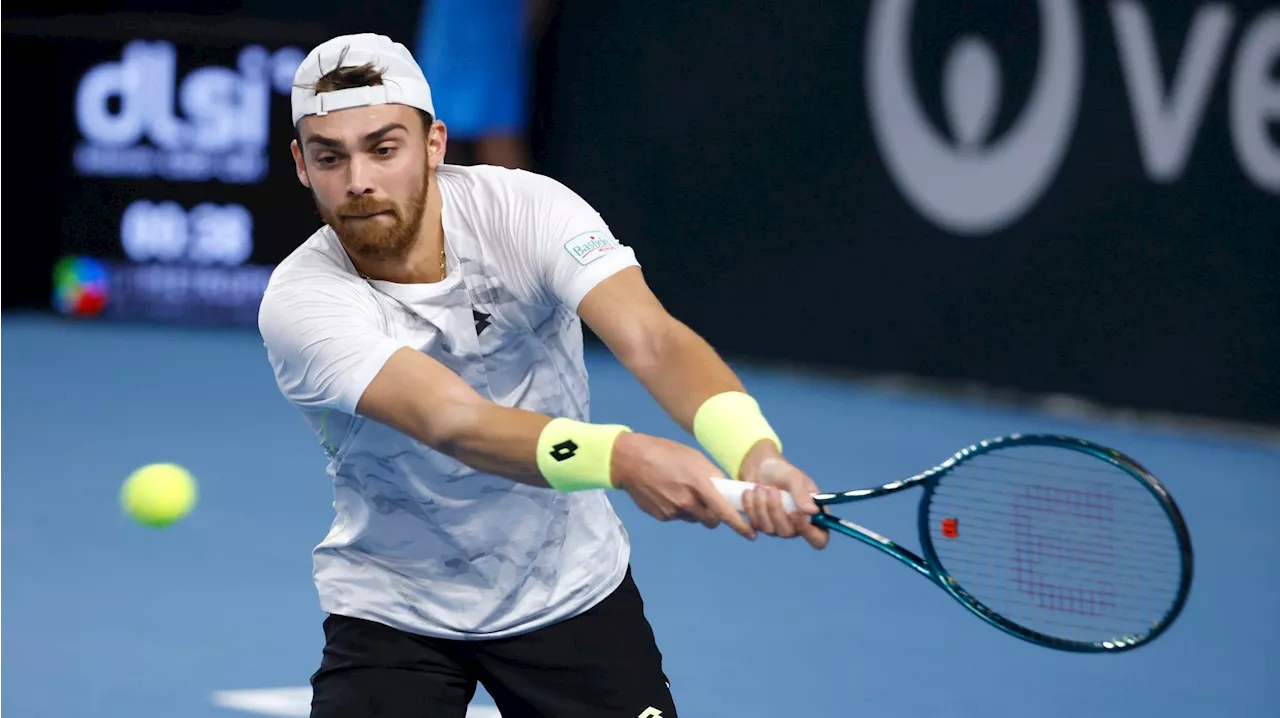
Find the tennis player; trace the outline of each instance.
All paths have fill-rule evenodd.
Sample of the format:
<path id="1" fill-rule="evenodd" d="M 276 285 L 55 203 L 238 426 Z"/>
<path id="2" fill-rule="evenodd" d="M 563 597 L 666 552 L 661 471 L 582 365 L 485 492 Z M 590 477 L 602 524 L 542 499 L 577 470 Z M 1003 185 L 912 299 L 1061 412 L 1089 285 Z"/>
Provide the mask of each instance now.
<path id="1" fill-rule="evenodd" d="M 307 419 L 327 455 L 336 519 L 314 552 L 314 577 L 325 618 L 326 647 L 313 680 L 312 716 L 462 717 L 480 681 L 506 716 L 672 718 L 677 715 L 658 649 L 630 571 L 628 536 L 609 502 L 611 492 L 623 492 L 655 519 L 729 525 L 746 538 L 801 536 L 820 549 L 828 537 L 808 522 L 815 484 L 782 457 L 779 439 L 730 369 L 698 335 L 669 315 L 647 288 L 636 258 L 585 201 L 557 181 L 523 170 L 445 165 L 446 126 L 435 118 L 429 85 L 408 49 L 382 35 L 363 34 L 337 37 L 313 49 L 297 71 L 292 99 L 297 177 L 311 192 L 325 224 L 275 269 L 261 306 L 259 326 L 279 388 Z M 583 361 L 582 321 L 594 330 L 662 406 L 716 461 L 681 443 L 590 421 L 588 380 Z M 714 490 L 710 477 L 726 475 L 757 484 L 745 497 L 745 519 Z M 800 497 L 801 511 L 789 514 L 780 506 L 779 488 Z"/>

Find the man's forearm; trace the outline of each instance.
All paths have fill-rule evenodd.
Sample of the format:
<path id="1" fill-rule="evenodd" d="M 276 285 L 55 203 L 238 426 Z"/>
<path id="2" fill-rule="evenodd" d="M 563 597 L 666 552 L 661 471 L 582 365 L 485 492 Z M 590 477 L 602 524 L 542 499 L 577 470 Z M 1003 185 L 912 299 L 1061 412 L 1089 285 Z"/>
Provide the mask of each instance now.
<path id="1" fill-rule="evenodd" d="M 542 414 L 485 402 L 458 406 L 439 433 L 431 441 L 434 448 L 479 471 L 505 477 L 521 483 L 544 487 L 548 485 L 535 460 L 539 438 L 551 418 Z"/>
<path id="2" fill-rule="evenodd" d="M 624 357 L 624 363 L 659 404 L 683 429 L 692 434 L 697 411 L 711 396 L 730 391 L 746 391 L 734 372 L 708 343 L 684 324 L 674 323 L 666 335 L 643 356 Z M 543 415 L 490 405 L 476 405 L 455 423 L 446 452 L 477 468 L 502 475 L 519 475 L 522 482 L 537 483 L 536 468 L 529 462 L 539 434 L 549 419 Z M 763 451 L 774 448 L 771 443 L 764 441 Z"/>
<path id="3" fill-rule="evenodd" d="M 715 350 L 701 337 L 681 322 L 673 322 L 665 335 L 655 341 L 650 351 L 641 356 L 625 361 L 629 369 L 666 412 L 685 430 L 692 433 L 694 418 L 698 410 L 709 397 L 728 391 L 744 391 L 744 387 L 736 375 Z"/>
<path id="4" fill-rule="evenodd" d="M 482 403 L 459 408 L 457 415 L 447 432 L 434 439 L 435 448 L 482 472 L 503 476 L 518 482 L 540 487 L 551 485 L 541 470 L 537 457 L 543 434 L 552 418 L 542 414 L 514 408 L 508 408 L 489 403 Z M 646 445 L 642 436 L 627 431 L 618 435 L 604 464 L 614 486 L 621 487 L 633 477 L 636 469 L 646 463 Z M 590 440 L 589 433 L 582 438 Z M 577 424 L 588 428 L 592 425 Z"/>
<path id="5" fill-rule="evenodd" d="M 572 490 L 599 486 L 606 489 L 616 477 L 626 482 L 642 453 L 643 443 L 628 435 L 624 426 L 590 424 L 565 418 L 557 418 L 524 409 L 501 406 L 481 396 L 457 375 L 424 353 L 402 347 L 391 355 L 363 392 L 356 407 L 356 413 L 389 426 L 477 470 L 535 486 Z"/>
<path id="6" fill-rule="evenodd" d="M 675 321 L 663 337 L 654 342 L 653 350 L 626 362 L 629 369 L 666 412 L 690 434 L 694 434 L 694 420 L 698 411 L 709 398 L 725 392 L 745 392 L 745 388 L 735 373 L 709 343 L 686 325 Z M 744 479 L 751 480 L 754 468 L 765 458 L 781 456 L 773 441 L 762 439 L 745 456 L 742 465 Z"/>

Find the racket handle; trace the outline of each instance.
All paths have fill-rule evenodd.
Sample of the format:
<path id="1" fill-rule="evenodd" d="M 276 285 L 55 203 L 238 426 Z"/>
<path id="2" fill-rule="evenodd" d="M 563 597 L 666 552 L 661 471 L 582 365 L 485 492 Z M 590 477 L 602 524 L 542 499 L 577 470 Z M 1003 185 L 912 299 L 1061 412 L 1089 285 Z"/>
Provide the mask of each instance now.
<path id="1" fill-rule="evenodd" d="M 713 476 L 712 480 L 719 492 L 740 512 L 744 511 L 743 500 L 744 493 L 757 485 L 751 482 L 739 481 Z M 782 505 L 787 512 L 794 512 L 798 509 L 791 495 L 787 492 L 783 491 L 781 495 Z"/>

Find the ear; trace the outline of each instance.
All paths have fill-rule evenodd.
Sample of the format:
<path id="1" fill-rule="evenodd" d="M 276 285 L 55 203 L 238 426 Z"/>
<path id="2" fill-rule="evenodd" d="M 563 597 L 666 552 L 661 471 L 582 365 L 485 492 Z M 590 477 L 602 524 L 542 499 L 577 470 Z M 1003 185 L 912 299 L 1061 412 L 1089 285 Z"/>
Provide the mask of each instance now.
<path id="1" fill-rule="evenodd" d="M 444 160 L 447 142 L 447 129 L 443 121 L 435 120 L 428 130 L 426 139 L 428 166 L 433 169 L 437 168 Z"/>
<path id="2" fill-rule="evenodd" d="M 304 157 L 296 139 L 291 142 L 290 148 L 295 164 L 295 169 L 298 180 L 301 184 L 309 189 L 311 188 L 306 170 Z"/>

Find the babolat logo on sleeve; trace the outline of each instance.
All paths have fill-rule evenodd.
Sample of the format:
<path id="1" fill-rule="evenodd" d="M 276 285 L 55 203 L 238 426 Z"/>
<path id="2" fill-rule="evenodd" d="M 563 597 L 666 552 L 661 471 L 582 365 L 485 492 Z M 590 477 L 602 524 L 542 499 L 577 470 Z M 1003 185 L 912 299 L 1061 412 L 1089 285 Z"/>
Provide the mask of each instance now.
<path id="1" fill-rule="evenodd" d="M 563 245 L 566 251 L 584 266 L 602 257 L 608 253 L 620 247 L 618 242 L 606 229 L 578 234 Z"/>

